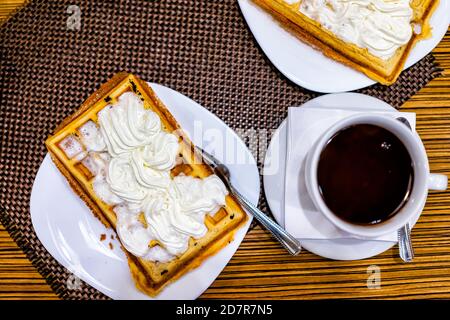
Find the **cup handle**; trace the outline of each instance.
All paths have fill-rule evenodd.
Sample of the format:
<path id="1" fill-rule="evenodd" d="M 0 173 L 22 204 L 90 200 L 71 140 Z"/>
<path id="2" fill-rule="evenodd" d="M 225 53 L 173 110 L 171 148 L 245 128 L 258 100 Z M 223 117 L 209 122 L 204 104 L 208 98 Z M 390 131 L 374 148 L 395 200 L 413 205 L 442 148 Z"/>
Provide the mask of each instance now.
<path id="1" fill-rule="evenodd" d="M 428 181 L 428 189 L 431 190 L 440 191 L 444 191 L 447 189 L 448 185 L 448 177 L 445 175 L 439 174 L 435 174 L 431 173 L 429 176 Z"/>

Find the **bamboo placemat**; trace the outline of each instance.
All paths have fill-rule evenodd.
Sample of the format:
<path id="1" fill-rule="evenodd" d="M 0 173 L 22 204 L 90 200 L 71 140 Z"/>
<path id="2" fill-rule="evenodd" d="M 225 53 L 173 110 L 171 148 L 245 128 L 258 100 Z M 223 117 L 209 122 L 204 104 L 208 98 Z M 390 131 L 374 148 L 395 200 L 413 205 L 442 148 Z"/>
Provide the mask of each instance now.
<path id="1" fill-rule="evenodd" d="M 0 167 L 3 171 L 0 180 L 1 203 L 2 209 L 1 220 L 12 236 L 58 295 L 64 298 L 105 298 L 102 294 L 86 285 L 79 290 L 68 290 L 66 283 L 69 274 L 43 248 L 32 229 L 28 208 L 30 191 L 35 174 L 45 154 L 44 139 L 63 118 L 75 110 L 84 99 L 104 81 L 118 71 L 125 70 L 136 73 L 143 78 L 169 86 L 191 97 L 223 119 L 234 128 L 275 129 L 285 116 L 288 106 L 301 104 L 315 96 L 291 83 L 272 67 L 255 43 L 241 16 L 236 1 L 162 1 L 144 2 L 136 1 L 91 3 L 87 1 L 69 2 L 33 1 L 7 21 L 0 30 L 1 50 L 0 78 L 1 82 L 0 108 L 1 132 Z M 274 296 L 280 289 L 271 290 L 277 283 L 281 288 L 288 284 L 281 274 L 274 273 L 275 281 L 271 283 L 255 280 L 264 276 L 263 272 L 256 278 L 247 272 L 247 265 L 236 261 L 242 254 L 266 261 L 268 252 L 276 250 L 279 267 L 286 265 L 298 266 L 291 271 L 300 276 L 303 272 L 320 277 L 319 268 L 329 265 L 320 258 L 306 254 L 296 258 L 289 258 L 258 228 L 250 233 L 234 260 L 233 266 L 247 275 L 240 286 L 226 286 L 220 291 L 221 297 L 255 297 Z M 381 98 L 398 107 L 440 72 L 430 55 L 404 73 L 396 85 L 389 87 L 375 86 L 361 91 Z M 77 4 L 81 11 L 82 22 L 80 30 L 67 29 L 68 5 Z M 205 296 L 216 297 L 214 288 L 231 275 L 227 269 Z M 257 246 L 264 246 L 263 255 L 257 247 L 252 250 L 247 245 L 255 236 L 261 239 Z M 350 266 L 335 273 L 338 278 L 353 270 Z M 299 294 L 310 286 L 297 288 Z M 300 278 L 293 282 L 302 283 Z"/>

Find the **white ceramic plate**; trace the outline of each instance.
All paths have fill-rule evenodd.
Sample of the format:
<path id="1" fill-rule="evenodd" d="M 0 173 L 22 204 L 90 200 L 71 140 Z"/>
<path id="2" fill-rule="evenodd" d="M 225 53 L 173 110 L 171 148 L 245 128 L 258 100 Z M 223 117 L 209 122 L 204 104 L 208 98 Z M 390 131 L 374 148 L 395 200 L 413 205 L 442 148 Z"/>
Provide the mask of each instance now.
<path id="1" fill-rule="evenodd" d="M 136 289 L 130 274 L 125 255 L 119 247 L 119 241 L 109 239 L 113 231 L 107 229 L 97 220 L 79 197 L 72 192 L 65 179 L 59 172 L 47 154 L 36 176 L 31 195 L 30 207 L 32 222 L 37 235 L 44 246 L 57 261 L 87 283 L 113 299 L 151 299 Z M 224 122 L 192 100 L 173 90 L 157 84 L 150 84 L 194 142 L 209 151 L 224 147 L 226 153 L 242 154 L 246 156 L 246 163 L 235 164 L 227 160 L 231 173 L 233 184 L 255 205 L 258 201 L 260 190 L 259 176 L 255 161 L 247 147 Z M 234 254 L 246 234 L 251 221 L 251 216 L 248 223 L 236 233 L 234 241 L 215 255 L 209 258 L 198 268 L 187 274 L 163 290 L 157 299 L 195 299 L 210 286 Z M 100 234 L 108 234 L 107 240 L 100 241 Z M 109 242 L 113 243 L 114 250 L 109 249 Z M 214 139 L 211 139 L 211 132 L 215 132 Z M 221 142 L 220 137 L 227 140 Z"/>
<path id="2" fill-rule="evenodd" d="M 323 54 L 307 45 L 288 32 L 269 14 L 255 4 L 250 0 L 238 0 L 242 12 L 256 40 L 269 59 L 281 73 L 298 85 L 313 91 L 328 93 L 350 91 L 358 89 L 374 84 L 375 82 L 363 74 L 324 56 Z M 431 25 L 433 29 L 433 34 L 431 38 L 420 42 L 414 47 L 405 64 L 405 69 L 416 63 L 435 48 L 447 31 L 450 21 L 450 0 L 441 0 L 431 19 Z"/>
<path id="3" fill-rule="evenodd" d="M 277 160 L 279 170 L 274 173 L 268 174 L 263 174 L 264 191 L 271 211 L 276 221 L 283 226 L 285 225 L 283 204 L 285 176 L 286 140 L 287 128 L 285 119 L 281 124 L 273 136 L 266 153 L 264 164 L 264 168 L 270 168 L 270 164 Z M 397 243 L 392 241 L 372 241 L 355 239 L 321 240 L 299 239 L 303 247 L 309 251 L 323 257 L 336 260 L 355 260 L 369 258 L 385 251 Z M 386 103 L 378 99 L 365 95 L 353 93 L 336 94 L 324 95 L 309 101 L 301 106 L 303 108 L 335 108 L 362 111 L 385 111 L 399 112 Z M 414 226 L 418 219 L 422 210 L 420 210 L 409 225 Z M 425 204 L 423 202 L 422 209 Z"/>

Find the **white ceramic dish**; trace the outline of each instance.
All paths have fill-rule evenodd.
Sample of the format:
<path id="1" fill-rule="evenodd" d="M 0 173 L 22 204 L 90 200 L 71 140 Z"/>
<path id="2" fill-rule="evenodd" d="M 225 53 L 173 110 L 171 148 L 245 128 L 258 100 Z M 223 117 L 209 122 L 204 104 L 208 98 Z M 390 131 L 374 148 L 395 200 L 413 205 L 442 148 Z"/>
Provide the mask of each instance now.
<path id="1" fill-rule="evenodd" d="M 323 54 L 307 45 L 288 32 L 269 14 L 255 4 L 250 0 L 238 0 L 242 12 L 248 25 L 256 40 L 269 59 L 281 73 L 298 85 L 313 91 L 328 93 L 350 91 L 358 89 L 374 84 L 375 82 L 363 74 L 324 56 Z M 421 41 L 414 47 L 405 64 L 405 69 L 411 66 L 420 60 L 437 46 L 447 31 L 450 21 L 450 0 L 440 0 L 440 4 L 434 13 L 430 22 L 433 29 L 432 38 Z"/>
<path id="2" fill-rule="evenodd" d="M 30 207 L 32 222 L 37 235 L 44 246 L 55 259 L 78 277 L 113 299 L 151 299 L 136 289 L 132 280 L 125 255 L 119 247 L 119 241 L 109 239 L 113 231 L 105 228 L 93 215 L 81 199 L 72 192 L 65 179 L 59 172 L 47 154 L 36 176 L 31 195 Z M 195 102 L 179 93 L 161 85 L 150 84 L 160 98 L 165 103 L 195 144 L 202 145 L 208 150 L 230 145 L 240 154 L 244 154 L 249 161 L 244 164 L 228 163 L 234 185 L 255 205 L 258 201 L 260 188 L 259 175 L 254 159 L 246 146 L 224 122 Z M 251 221 L 251 216 L 246 225 L 237 231 L 234 241 L 215 255 L 207 259 L 200 267 L 185 275 L 162 291 L 156 299 L 195 299 L 210 286 L 226 265 L 239 246 L 247 231 Z M 195 126 L 201 124 L 203 133 L 213 130 L 219 136 L 226 138 L 228 143 L 223 143 L 219 140 L 205 141 L 205 134 L 193 134 Z M 100 234 L 107 234 L 107 240 L 100 241 Z M 109 249 L 109 242 L 113 243 L 114 250 Z"/>
<path id="3" fill-rule="evenodd" d="M 273 163 L 273 155 L 278 154 L 278 160 L 279 168 L 275 173 L 267 174 L 264 169 L 263 180 L 265 194 L 270 208 L 275 220 L 283 226 L 285 225 L 284 218 L 283 200 L 284 196 L 284 180 L 286 152 L 286 140 L 287 128 L 286 121 L 283 121 L 273 136 L 265 156 L 264 167 L 270 167 L 270 163 Z M 375 241 L 355 239 L 323 240 L 303 239 L 299 239 L 303 247 L 309 251 L 323 257 L 336 260 L 355 260 L 368 258 L 374 256 L 383 252 L 395 245 L 398 241 Z M 385 111 L 399 112 L 386 103 L 373 97 L 354 93 L 342 93 L 321 96 L 311 100 L 301 106 L 303 108 L 335 108 L 362 111 Z M 426 202 L 419 204 L 419 209 L 410 223 L 411 227 L 414 226 Z"/>

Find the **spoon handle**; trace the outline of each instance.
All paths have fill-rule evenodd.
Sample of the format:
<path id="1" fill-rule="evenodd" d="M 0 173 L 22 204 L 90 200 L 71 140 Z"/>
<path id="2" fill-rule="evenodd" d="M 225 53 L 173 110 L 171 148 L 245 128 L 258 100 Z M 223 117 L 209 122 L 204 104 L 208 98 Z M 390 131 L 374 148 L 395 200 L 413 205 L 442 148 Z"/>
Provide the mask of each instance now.
<path id="1" fill-rule="evenodd" d="M 247 200 L 241 193 L 231 186 L 231 190 L 241 204 L 263 225 L 280 243 L 290 254 L 294 256 L 298 255 L 301 251 L 301 246 L 297 239 L 295 238 L 287 232 L 279 225 L 271 219 L 265 214 Z"/>
<path id="2" fill-rule="evenodd" d="M 407 223 L 407 224 L 398 230 L 398 238 L 399 252 L 401 259 L 405 262 L 412 262 L 412 261 L 414 257 L 414 252 L 411 240 L 409 223 Z"/>
<path id="3" fill-rule="evenodd" d="M 409 223 L 406 223 L 403 227 L 398 230 L 398 236 L 399 254 L 401 258 L 404 262 L 412 262 L 414 256 L 414 252 L 411 239 Z M 403 117 L 400 117 L 396 119 L 401 122 L 406 126 L 412 131 L 411 125 L 407 119 Z"/>

